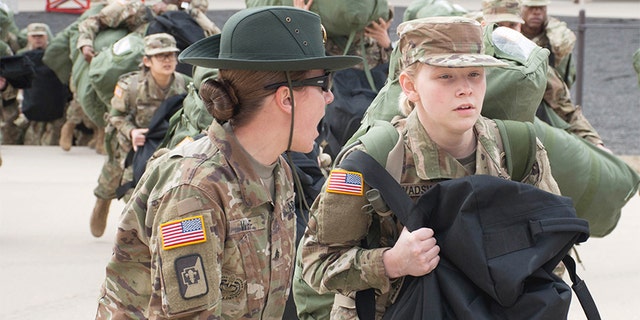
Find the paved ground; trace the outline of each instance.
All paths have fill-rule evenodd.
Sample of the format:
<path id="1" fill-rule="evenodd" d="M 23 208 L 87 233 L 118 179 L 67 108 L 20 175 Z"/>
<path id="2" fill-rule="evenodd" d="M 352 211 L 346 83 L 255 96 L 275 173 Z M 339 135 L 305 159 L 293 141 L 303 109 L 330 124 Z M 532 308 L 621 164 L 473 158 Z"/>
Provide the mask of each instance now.
<path id="1" fill-rule="evenodd" d="M 92 193 L 104 157 L 85 147 L 75 147 L 69 153 L 55 147 L 0 146 L 3 162 L 0 174 L 0 320 L 55 319 L 71 320 L 90 319 L 94 317 L 99 288 L 104 276 L 104 267 L 111 254 L 111 247 L 119 214 L 124 206 L 122 202 L 113 202 L 105 237 L 96 240 L 89 233 L 88 222 L 94 199 Z M 589 77 L 585 91 L 585 110 L 592 122 L 618 154 L 640 171 L 640 90 L 630 68 L 628 55 L 640 47 L 640 28 L 633 27 L 640 23 L 640 1 L 594 1 L 585 3 L 588 15 L 601 17 L 590 21 L 611 24 L 625 24 L 630 28 L 592 28 L 587 38 Z M 640 197 L 636 195 L 625 207 L 619 225 L 610 236 L 598 239 L 593 238 L 581 246 L 579 251 L 584 266 L 579 275 L 585 279 L 600 310 L 603 319 L 640 319 L 637 303 L 640 299 L 640 257 L 635 249 L 637 231 L 640 227 Z M 45 1 L 20 0 L 17 18 L 21 27 L 32 21 L 44 21 L 61 26 L 75 19 L 74 15 L 42 13 Z M 243 6 L 241 0 L 211 0 L 211 15 L 220 26 L 232 12 Z M 559 15 L 574 27 L 579 6 L 569 1 L 554 1 L 549 13 Z M 572 305 L 570 319 L 585 319 L 578 305 Z M 470 10 L 480 1 L 464 0 Z M 402 6 L 410 1 L 398 0 L 390 2 Z"/>

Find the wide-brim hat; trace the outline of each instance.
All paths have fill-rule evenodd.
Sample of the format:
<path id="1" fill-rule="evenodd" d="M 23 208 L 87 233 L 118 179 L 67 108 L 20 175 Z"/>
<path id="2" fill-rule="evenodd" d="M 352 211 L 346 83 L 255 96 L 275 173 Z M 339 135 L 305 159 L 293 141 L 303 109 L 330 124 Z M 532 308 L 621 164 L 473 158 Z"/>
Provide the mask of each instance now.
<path id="1" fill-rule="evenodd" d="M 467 17 L 432 17 L 410 20 L 399 25 L 397 30 L 400 37 L 398 45 L 402 56 L 403 65 L 408 66 L 417 62 L 440 67 L 472 67 L 476 66 L 489 67 L 507 66 L 508 64 L 484 53 L 484 45 L 482 35 L 482 26 L 475 20 Z"/>
<path id="2" fill-rule="evenodd" d="M 292 71 L 317 69 L 336 70 L 347 68 L 362 62 L 362 58 L 355 56 L 326 56 L 324 45 L 326 36 L 318 15 L 312 12 L 292 7 L 280 6 L 259 7 L 242 10 L 231 16 L 224 25 L 221 34 L 208 37 L 200 40 L 185 49 L 179 56 L 179 61 L 195 65 L 210 68 L 267 71 Z"/>

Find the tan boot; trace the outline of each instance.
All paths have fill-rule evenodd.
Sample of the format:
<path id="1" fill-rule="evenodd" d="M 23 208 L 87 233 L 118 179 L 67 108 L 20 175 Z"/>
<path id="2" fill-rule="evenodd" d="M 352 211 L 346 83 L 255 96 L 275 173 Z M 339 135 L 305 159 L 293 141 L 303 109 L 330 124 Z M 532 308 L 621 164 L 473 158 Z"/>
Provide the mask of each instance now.
<path id="1" fill-rule="evenodd" d="M 105 199 L 97 198 L 91 217 L 90 223 L 90 227 L 92 235 L 97 238 L 102 236 L 105 230 L 111 201 L 111 199 Z"/>
<path id="2" fill-rule="evenodd" d="M 106 155 L 105 142 L 105 128 L 103 127 L 98 127 L 98 128 L 94 130 L 95 147 L 96 153 L 104 155 Z"/>
<path id="3" fill-rule="evenodd" d="M 59 144 L 64 151 L 69 151 L 71 147 L 73 142 L 73 138 L 74 134 L 75 124 L 71 122 L 67 121 L 68 122 L 65 122 L 61 129 L 60 139 L 59 140 Z"/>

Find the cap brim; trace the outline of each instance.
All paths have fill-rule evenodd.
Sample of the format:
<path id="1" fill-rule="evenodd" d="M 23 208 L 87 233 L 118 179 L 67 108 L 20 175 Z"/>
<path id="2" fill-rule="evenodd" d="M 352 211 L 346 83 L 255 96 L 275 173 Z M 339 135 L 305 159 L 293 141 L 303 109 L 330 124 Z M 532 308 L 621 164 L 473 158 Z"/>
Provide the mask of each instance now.
<path id="1" fill-rule="evenodd" d="M 465 67 L 501 67 L 508 66 L 508 64 L 489 55 L 483 54 L 444 54 L 440 55 L 434 55 L 427 57 L 420 58 L 418 61 L 430 65 L 440 67 L 460 68 Z"/>
<path id="2" fill-rule="evenodd" d="M 171 48 L 167 49 L 157 49 L 146 51 L 145 50 L 145 55 L 150 56 L 151 56 L 163 53 L 172 52 L 177 52 L 181 51 L 177 48 Z"/>
<path id="3" fill-rule="evenodd" d="M 210 68 L 266 71 L 292 71 L 317 69 L 332 70 L 338 70 L 348 68 L 362 62 L 362 58 L 355 56 L 333 56 L 319 57 L 304 59 L 283 59 L 261 60 L 253 60 L 249 54 L 244 59 L 218 58 L 220 51 L 220 42 L 221 36 L 218 34 L 200 40 L 194 43 L 181 52 L 179 56 L 179 61 L 185 63 Z"/>

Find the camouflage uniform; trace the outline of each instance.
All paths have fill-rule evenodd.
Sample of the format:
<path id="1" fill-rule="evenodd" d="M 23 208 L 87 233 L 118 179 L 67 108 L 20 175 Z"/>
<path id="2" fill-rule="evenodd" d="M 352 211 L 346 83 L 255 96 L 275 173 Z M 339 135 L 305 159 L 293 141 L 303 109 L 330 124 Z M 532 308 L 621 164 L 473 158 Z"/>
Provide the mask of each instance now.
<path id="1" fill-rule="evenodd" d="M 371 214 L 364 213 L 362 208 L 369 203 L 364 196 L 346 195 L 323 191 L 310 209 L 313 214 L 303 241 L 302 250 L 303 278 L 320 293 L 339 292 L 334 303 L 331 319 L 354 319 L 355 309 L 349 307 L 356 291 L 371 288 L 376 289 L 378 319 L 393 300 L 397 294 L 402 282 L 402 278 L 392 280 L 387 277 L 382 262 L 382 253 L 394 245 L 403 227 L 388 218 L 386 224 L 380 221 L 380 248 L 366 249 L 360 248 L 361 240 L 366 237 L 373 220 Z M 419 121 L 416 113 L 412 112 L 406 119 L 397 120 L 396 126 L 401 134 L 404 147 L 404 157 L 400 185 L 412 199 L 416 200 L 433 185 L 443 180 L 459 178 L 472 174 L 485 174 L 509 179 L 500 136 L 494 121 L 480 117 L 474 128 L 478 144 L 475 159 L 475 172 L 469 174 L 459 161 L 440 149 L 429 137 Z M 560 194 L 557 184 L 551 175 L 551 171 L 545 149 L 538 140 L 536 162 L 531 173 L 522 181 L 556 194 Z M 365 183 L 365 192 L 370 188 Z M 364 149 L 361 145 L 355 148 Z"/>
<path id="2" fill-rule="evenodd" d="M 99 13 L 88 17 L 78 25 L 78 36 L 76 48 L 80 49 L 85 46 L 93 47 L 93 42 L 97 33 L 102 30 L 108 28 L 126 28 L 131 32 L 136 32 L 143 36 L 150 18 L 150 14 L 144 4 L 139 0 L 124 0 L 122 1 L 113 1 L 99 11 Z"/>
<path id="3" fill-rule="evenodd" d="M 65 121 L 65 117 L 61 117 L 51 121 L 38 121 L 28 120 L 28 126 L 24 134 L 24 145 L 57 145 L 60 138 L 60 131 Z M 52 37 L 50 27 L 43 23 L 32 23 L 27 26 L 27 36 L 36 35 L 47 36 L 47 44 Z M 28 51 L 39 49 L 46 49 L 46 47 L 42 48 L 34 48 L 31 42 L 28 42 L 26 47 L 18 51 L 17 54 L 21 54 Z M 22 91 L 23 94 L 28 94 L 28 90 L 26 91 Z"/>
<path id="4" fill-rule="evenodd" d="M 222 126 L 214 121 L 210 127 L 208 137 L 179 146 L 150 164 L 123 213 L 112 258 L 107 267 L 107 278 L 103 286 L 96 319 L 111 319 L 125 316 L 134 319 L 181 317 L 204 319 L 281 319 L 291 282 L 295 234 L 294 194 L 290 169 L 282 157 L 277 161 L 273 172 L 275 183 L 275 196 L 273 200 L 252 166 L 250 157 L 238 142 L 229 126 Z M 167 246 L 167 236 L 162 227 L 186 219 L 196 222 L 205 239 Z"/>
<path id="5" fill-rule="evenodd" d="M 18 93 L 18 89 L 15 88 L 7 81 L 5 88 L 1 90 L 0 95 L 0 129 L 2 132 L 2 144 L 23 144 L 24 126 L 20 123 L 16 123 L 20 115 L 19 105 L 17 99 Z M 12 56 L 13 52 L 10 46 L 5 41 L 0 41 L 0 57 Z"/>
<path id="6" fill-rule="evenodd" d="M 157 85 L 150 72 L 136 71 L 122 76 L 118 82 L 111 103 L 112 108 L 107 126 L 105 130 L 108 142 L 112 152 L 103 166 L 98 182 L 98 186 L 94 190 L 94 194 L 100 199 L 114 199 L 116 190 L 122 181 L 128 181 L 132 179 L 132 171 L 130 167 L 126 171 L 124 162 L 127 155 L 132 148 L 130 131 L 137 128 L 146 128 L 156 110 L 165 99 L 174 95 L 186 93 L 188 84 L 191 80 L 189 76 L 174 72 L 174 79 L 168 89 L 164 90 Z M 135 80 L 136 84 L 132 84 Z"/>

